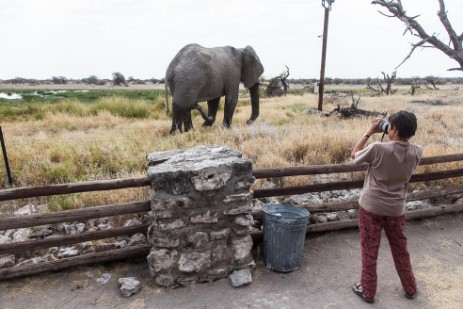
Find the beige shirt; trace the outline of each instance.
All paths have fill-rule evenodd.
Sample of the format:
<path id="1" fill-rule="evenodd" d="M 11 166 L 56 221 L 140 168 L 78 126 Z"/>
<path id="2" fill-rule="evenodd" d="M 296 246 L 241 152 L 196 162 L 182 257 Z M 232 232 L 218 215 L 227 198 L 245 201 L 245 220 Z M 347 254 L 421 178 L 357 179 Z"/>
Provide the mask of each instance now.
<path id="1" fill-rule="evenodd" d="M 360 206 L 366 210 L 379 215 L 388 216 L 399 216 L 403 214 L 405 210 L 405 203 L 409 179 L 416 168 L 422 155 L 423 149 L 421 146 L 410 144 L 403 145 L 392 141 L 387 143 L 375 142 L 355 154 L 355 163 L 367 163 L 369 164 L 365 178 L 363 190 L 359 202 Z"/>

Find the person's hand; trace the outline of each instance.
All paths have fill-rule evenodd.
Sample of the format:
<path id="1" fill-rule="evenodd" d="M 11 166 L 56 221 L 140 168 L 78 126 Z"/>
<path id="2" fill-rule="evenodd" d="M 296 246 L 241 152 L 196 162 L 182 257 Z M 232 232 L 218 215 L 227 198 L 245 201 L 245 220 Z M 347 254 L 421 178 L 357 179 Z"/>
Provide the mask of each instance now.
<path id="1" fill-rule="evenodd" d="M 378 117 L 373 119 L 369 127 L 366 132 L 367 135 L 369 136 L 375 133 L 380 133 L 382 132 L 380 128 L 379 127 L 379 123 L 384 119 Z"/>

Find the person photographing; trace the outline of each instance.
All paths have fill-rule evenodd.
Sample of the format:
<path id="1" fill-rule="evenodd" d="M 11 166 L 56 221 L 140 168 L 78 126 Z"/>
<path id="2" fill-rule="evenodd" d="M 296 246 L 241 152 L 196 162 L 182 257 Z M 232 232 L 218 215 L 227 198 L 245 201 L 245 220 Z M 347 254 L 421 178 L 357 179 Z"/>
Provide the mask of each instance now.
<path id="1" fill-rule="evenodd" d="M 352 151 L 351 156 L 357 164 L 364 163 L 368 164 L 361 196 L 359 200 L 359 225 L 362 261 L 361 282 L 352 286 L 353 292 L 369 303 L 373 303 L 377 287 L 377 277 L 376 268 L 382 228 L 384 230 L 389 242 L 395 266 L 407 298 L 412 299 L 416 298 L 417 288 L 404 233 L 405 216 L 404 216 L 406 196 L 410 177 L 415 170 L 422 156 L 423 148 L 408 141 L 414 136 L 417 128 L 417 118 L 413 113 L 403 110 L 391 115 L 388 122 L 381 118 L 376 118 L 372 121 L 365 134 L 358 141 Z M 377 133 L 386 133 L 390 141 L 386 142 L 374 142 L 364 148 L 370 136 Z"/>

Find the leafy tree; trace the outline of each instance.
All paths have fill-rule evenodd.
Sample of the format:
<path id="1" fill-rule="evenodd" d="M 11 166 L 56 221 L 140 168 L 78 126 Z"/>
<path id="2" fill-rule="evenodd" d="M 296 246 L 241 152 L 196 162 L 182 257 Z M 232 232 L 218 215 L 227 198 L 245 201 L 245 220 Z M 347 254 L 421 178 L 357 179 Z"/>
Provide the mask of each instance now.
<path id="1" fill-rule="evenodd" d="M 91 84 L 98 85 L 99 83 L 99 81 L 97 77 L 98 76 L 92 75 L 87 78 L 82 79 L 83 82 L 87 84 Z"/>

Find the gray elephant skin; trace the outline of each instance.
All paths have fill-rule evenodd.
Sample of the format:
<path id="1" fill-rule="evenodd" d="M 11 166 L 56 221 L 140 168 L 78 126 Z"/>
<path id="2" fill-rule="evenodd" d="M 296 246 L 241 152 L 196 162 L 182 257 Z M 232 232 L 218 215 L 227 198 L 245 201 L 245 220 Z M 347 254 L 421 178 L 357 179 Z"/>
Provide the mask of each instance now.
<path id="1" fill-rule="evenodd" d="M 244 87 L 250 90 L 252 113 L 247 123 L 251 123 L 259 116 L 259 77 L 265 71 L 254 49 L 250 46 L 240 49 L 229 46 L 209 48 L 203 47 L 197 44 L 189 44 L 182 48 L 173 59 L 167 69 L 165 81 L 173 97 L 172 109 L 173 115 L 171 133 L 181 130 L 183 125 L 185 132 L 193 129 L 191 118 L 191 109 L 198 109 L 205 121 L 203 125 L 210 126 L 214 123 L 221 97 L 225 96 L 223 127 L 231 127 L 234 111 L 239 97 L 239 84 L 243 81 Z M 207 115 L 198 103 L 207 100 L 208 110 Z"/>

